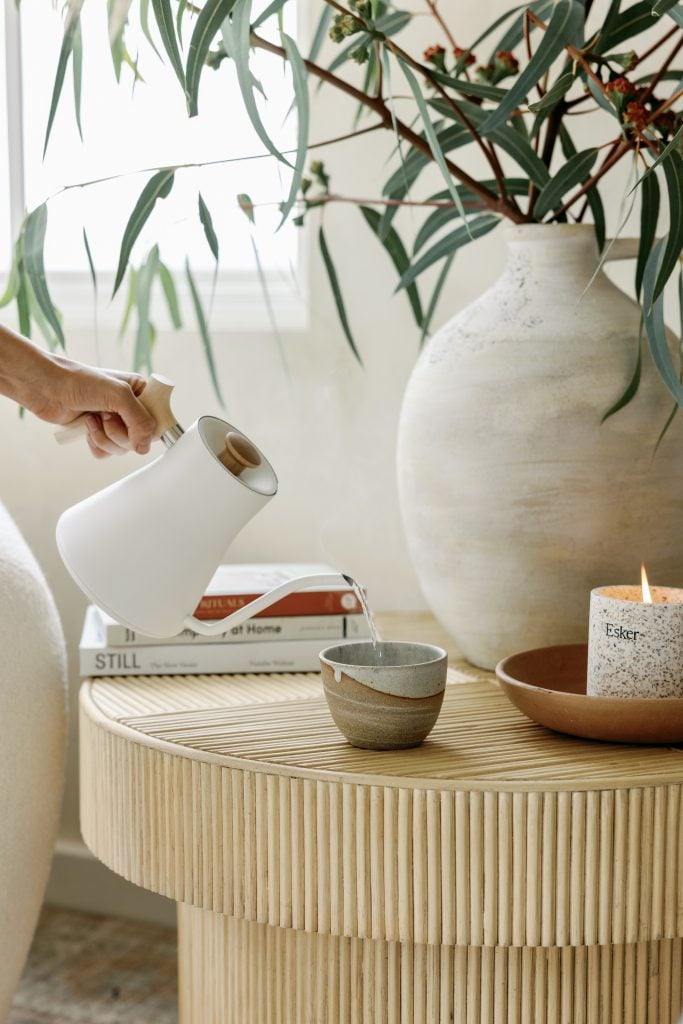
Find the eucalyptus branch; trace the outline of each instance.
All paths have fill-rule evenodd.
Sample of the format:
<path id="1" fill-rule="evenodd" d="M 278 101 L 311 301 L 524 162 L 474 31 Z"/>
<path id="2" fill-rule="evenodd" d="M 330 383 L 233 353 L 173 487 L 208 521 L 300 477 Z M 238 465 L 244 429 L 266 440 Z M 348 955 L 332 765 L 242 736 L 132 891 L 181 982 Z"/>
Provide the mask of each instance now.
<path id="1" fill-rule="evenodd" d="M 394 208 L 406 207 L 415 208 L 457 209 L 456 204 L 452 201 L 422 200 L 398 200 L 381 197 L 372 199 L 344 196 L 332 193 L 327 193 L 305 201 L 312 207 L 332 203 L 346 203 L 356 205 L 378 206 Z M 464 199 L 461 204 L 467 209 L 480 210 L 482 205 Z M 265 205 L 276 205 L 274 204 L 254 204 L 254 206 Z"/>
<path id="2" fill-rule="evenodd" d="M 430 9 L 431 13 L 441 27 L 452 49 L 454 50 L 458 49 L 457 44 L 445 20 L 438 9 L 438 5 L 437 0 L 426 0 L 427 5 Z"/>
<path id="3" fill-rule="evenodd" d="M 653 44 L 639 57 L 637 59 L 631 70 L 638 66 L 667 41 L 673 35 L 678 31 L 678 26 L 674 25 L 668 32 Z"/>
<path id="4" fill-rule="evenodd" d="M 393 118 L 390 110 L 382 99 L 369 95 L 322 67 L 309 60 L 304 60 L 304 64 L 310 73 L 350 96 L 357 102 L 366 106 L 374 111 L 388 130 L 396 131 L 398 135 L 430 160 L 434 161 L 434 156 L 427 140 L 419 135 L 403 122 Z M 514 209 L 455 164 L 448 158 L 444 156 L 445 165 L 454 178 L 482 199 L 485 206 L 517 223 L 524 223 L 526 219 L 520 211 Z M 251 35 L 251 44 L 254 48 L 266 50 L 286 60 L 287 56 L 283 48 L 255 34 Z M 337 0 L 325 0 L 334 5 Z"/>
<path id="5" fill-rule="evenodd" d="M 631 144 L 628 140 L 621 140 L 614 146 L 597 171 L 555 212 L 554 221 L 568 210 L 576 201 L 587 193 L 590 189 L 596 185 L 606 172 L 620 160 L 622 156 L 633 148 Z"/>
<path id="6" fill-rule="evenodd" d="M 679 39 L 665 60 L 654 75 L 643 93 L 639 96 L 638 100 L 642 105 L 653 92 L 656 86 L 673 61 L 676 56 L 683 46 L 683 30 Z"/>

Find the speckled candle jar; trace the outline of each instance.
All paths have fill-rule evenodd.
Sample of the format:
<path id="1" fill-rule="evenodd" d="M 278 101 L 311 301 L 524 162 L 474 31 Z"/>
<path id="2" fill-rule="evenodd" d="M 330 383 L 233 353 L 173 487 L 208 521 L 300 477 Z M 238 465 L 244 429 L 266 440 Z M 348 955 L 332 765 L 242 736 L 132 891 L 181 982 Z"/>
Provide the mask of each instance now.
<path id="1" fill-rule="evenodd" d="M 591 592 L 587 691 L 588 695 L 649 698 L 683 697 L 683 590 L 663 587 L 651 587 L 652 603 L 644 603 L 641 587 L 624 585 L 599 588 Z"/>

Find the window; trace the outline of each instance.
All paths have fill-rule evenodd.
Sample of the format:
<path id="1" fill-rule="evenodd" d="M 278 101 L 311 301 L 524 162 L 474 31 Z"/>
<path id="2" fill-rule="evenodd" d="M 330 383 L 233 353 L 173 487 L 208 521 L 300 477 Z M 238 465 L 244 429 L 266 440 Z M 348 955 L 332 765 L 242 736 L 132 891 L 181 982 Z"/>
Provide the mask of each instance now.
<path id="1" fill-rule="evenodd" d="M 106 277 L 112 277 L 124 228 L 138 195 L 157 166 L 205 164 L 178 170 L 171 194 L 156 206 L 133 251 L 133 262 L 139 261 L 154 242 L 159 243 L 163 261 L 172 269 L 183 268 L 186 256 L 199 280 L 212 278 L 214 263 L 197 214 L 198 192 L 209 207 L 221 245 L 219 296 L 226 291 L 240 300 L 239 323 L 250 306 L 253 326 L 265 326 L 254 252 L 255 245 L 276 306 L 290 328 L 296 307 L 301 320 L 302 304 L 296 294 L 298 231 L 289 222 L 278 231 L 278 202 L 286 192 L 288 169 L 271 157 L 259 158 L 264 151 L 244 111 L 232 63 L 225 59 L 217 70 L 205 69 L 202 81 L 199 117 L 188 119 L 182 93 L 171 67 L 160 61 L 141 29 L 134 4 L 126 37 L 129 52 L 135 55 L 144 82 L 136 81 L 132 69 L 124 64 L 118 84 L 107 39 L 107 5 L 86 1 L 82 10 L 83 55 L 80 139 L 74 111 L 72 69 L 68 68 L 47 151 L 43 160 L 44 138 L 63 29 L 62 17 L 43 0 L 22 0 L 19 20 L 8 3 L 4 37 L 0 41 L 7 55 L 7 84 L 0 96 L 8 114 L 9 160 L 0 160 L 0 189 L 4 198 L 9 195 L 15 221 L 24 204 L 30 210 L 50 196 L 45 256 L 49 279 L 64 307 L 67 325 L 85 304 L 74 300 L 88 286 L 89 276 L 82 231 L 85 227 L 96 267 Z M 256 54 L 252 64 L 268 98 L 262 115 L 282 150 L 294 148 L 296 127 L 288 113 L 291 96 L 287 68 L 268 54 Z M 257 205 L 256 225 L 251 227 L 235 198 L 246 191 Z M 5 268 L 10 254 L 9 231 L 2 240 Z M 183 39 L 188 40 L 193 20 L 186 14 Z M 224 322 L 236 324 L 234 303 Z M 104 179 L 109 179 L 83 188 L 63 187 Z M 287 310 L 280 302 L 288 295 L 294 304 Z M 258 158 L 242 161 L 247 153 Z"/>

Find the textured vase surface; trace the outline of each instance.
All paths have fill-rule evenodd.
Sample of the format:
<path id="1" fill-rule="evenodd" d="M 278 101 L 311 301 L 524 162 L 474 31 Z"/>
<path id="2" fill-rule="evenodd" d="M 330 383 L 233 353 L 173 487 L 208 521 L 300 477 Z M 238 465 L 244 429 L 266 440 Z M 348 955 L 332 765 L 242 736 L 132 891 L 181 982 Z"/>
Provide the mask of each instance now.
<path id="1" fill-rule="evenodd" d="M 644 341 L 642 381 L 636 399 L 602 424 L 602 417 L 624 392 L 637 362 L 640 308 L 601 272 L 586 291 L 599 259 L 592 226 L 530 225 L 503 229 L 509 257 L 502 276 L 478 300 L 451 319 L 431 339 L 417 363 L 406 390 L 399 429 L 398 466 L 402 511 L 410 550 L 427 602 L 470 660 L 486 668 L 519 649 L 586 640 L 590 590 L 597 586 L 637 582 L 641 560 L 645 561 L 651 581 L 659 585 L 683 586 L 683 428 L 678 415 L 654 455 L 655 444 L 674 404 L 650 361 Z"/>

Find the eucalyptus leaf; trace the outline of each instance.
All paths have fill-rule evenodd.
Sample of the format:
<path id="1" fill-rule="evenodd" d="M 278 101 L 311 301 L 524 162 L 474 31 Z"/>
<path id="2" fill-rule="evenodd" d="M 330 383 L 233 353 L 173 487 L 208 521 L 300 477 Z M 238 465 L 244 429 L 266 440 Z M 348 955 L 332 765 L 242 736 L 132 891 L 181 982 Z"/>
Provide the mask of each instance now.
<path id="1" fill-rule="evenodd" d="M 5 289 L 0 298 L 0 308 L 7 306 L 16 296 L 19 286 L 19 273 L 16 256 L 14 257 Z"/>
<path id="2" fill-rule="evenodd" d="M 500 87 L 477 82 L 472 82 L 462 77 L 457 77 L 441 72 L 437 69 L 430 68 L 430 75 L 443 86 L 448 87 L 466 96 L 478 99 L 490 99 L 496 101 L 503 99 L 507 95 L 507 90 Z"/>
<path id="3" fill-rule="evenodd" d="M 624 391 L 617 401 L 605 412 L 600 422 L 603 423 L 622 409 L 632 401 L 636 394 L 640 385 L 642 370 L 642 348 L 641 337 L 639 337 L 638 342 L 636 361 L 632 375 Z"/>
<path id="4" fill-rule="evenodd" d="M 643 177 L 641 187 L 641 203 L 640 232 L 635 279 L 636 296 L 640 296 L 645 267 L 655 239 L 660 207 L 660 190 L 657 176 L 654 174 Z"/>
<path id="5" fill-rule="evenodd" d="M 527 8 L 541 20 L 545 20 L 552 15 L 555 0 L 536 0 L 532 3 L 520 5 L 516 10 L 522 11 L 498 41 L 490 56 L 489 63 L 497 52 L 514 50 L 524 38 L 524 31 L 525 13 Z M 536 27 L 531 22 L 529 26 L 530 31 L 534 31 Z"/>
<path id="6" fill-rule="evenodd" d="M 602 33 L 595 47 L 595 53 L 602 54 L 626 40 L 630 40 L 637 35 L 655 26 L 659 19 L 652 11 L 652 4 L 645 2 L 637 2 L 626 10 L 620 13 L 615 17 L 610 31 Z"/>
<path id="7" fill-rule="evenodd" d="M 432 322 L 442 290 L 449 274 L 452 263 L 455 257 L 455 251 L 445 259 L 439 274 L 423 320 L 423 328 L 420 340 L 420 348 L 424 343 L 425 339 L 430 330 Z"/>
<path id="8" fill-rule="evenodd" d="M 262 89 L 250 70 L 250 50 L 251 28 L 250 22 L 252 5 L 252 0 L 236 0 L 233 6 L 233 0 L 225 0 L 231 3 L 232 9 L 231 17 L 225 19 L 221 27 L 222 39 L 227 53 L 234 63 L 242 100 L 254 130 L 269 153 L 285 165 L 292 165 L 274 144 L 262 121 L 256 102 L 255 92 L 257 88 L 262 94 Z"/>
<path id="9" fill-rule="evenodd" d="M 595 185 L 586 192 L 586 198 L 593 217 L 597 245 L 599 252 L 603 252 L 606 239 L 606 217 L 598 186 Z M 576 148 L 566 127 L 560 123 L 559 136 L 564 156 L 568 160 L 577 154 Z"/>
<path id="10" fill-rule="evenodd" d="M 174 178 L 174 168 L 155 172 L 143 189 L 130 216 L 123 235 L 118 264 L 112 296 L 116 294 L 123 278 L 133 246 L 152 211 L 157 200 L 166 198 L 172 189 Z"/>
<path id="11" fill-rule="evenodd" d="M 281 31 L 281 40 L 291 66 L 295 100 L 297 113 L 297 151 L 289 194 L 282 209 L 281 225 L 285 222 L 295 202 L 300 189 L 308 148 L 309 124 L 309 103 L 307 73 L 303 60 L 293 39 L 285 33 Z"/>
<path id="12" fill-rule="evenodd" d="M 83 135 L 81 117 L 82 75 L 83 47 L 80 19 L 78 19 L 74 33 L 73 39 L 72 62 L 75 118 L 80 139 L 83 141 Z"/>
<path id="13" fill-rule="evenodd" d="M 663 381 L 679 405 L 683 405 L 683 387 L 673 362 L 669 348 L 664 318 L 664 298 L 662 293 L 655 299 L 655 286 L 660 274 L 665 250 L 665 242 L 663 238 L 653 246 L 644 271 L 643 280 L 643 296 L 644 320 L 649 349 L 654 363 Z"/>
<path id="14" fill-rule="evenodd" d="M 594 147 L 575 154 L 569 159 L 542 189 L 538 196 L 533 211 L 536 218 L 540 219 L 560 205 L 562 198 L 575 186 L 585 181 L 597 157 L 598 149 Z"/>
<path id="15" fill-rule="evenodd" d="M 197 18 L 189 44 L 185 75 L 185 81 L 188 113 L 191 118 L 198 114 L 198 99 L 200 79 L 211 44 L 235 5 L 235 0 L 206 0 Z"/>
<path id="16" fill-rule="evenodd" d="M 23 263 L 26 275 L 35 296 L 37 303 L 50 326 L 60 346 L 65 347 L 65 340 L 59 316 L 50 296 L 47 284 L 44 265 L 44 244 L 48 218 L 47 205 L 43 203 L 31 212 L 27 217 L 23 227 L 22 244 Z"/>
<path id="17" fill-rule="evenodd" d="M 421 90 L 419 83 L 406 63 L 399 59 L 402 70 L 413 94 L 422 119 L 425 135 L 430 147 L 433 156 L 457 207 L 463 216 L 465 215 L 463 206 L 445 159 L 444 152 L 440 146 L 436 132 L 430 118 L 429 111 Z"/>
<path id="18" fill-rule="evenodd" d="M 411 266 L 402 276 L 397 286 L 396 291 L 407 287 L 421 274 L 439 260 L 453 253 L 471 241 L 487 233 L 497 226 L 500 220 L 499 216 L 488 213 L 473 218 L 466 224 L 462 225 L 441 239 Z"/>
<path id="19" fill-rule="evenodd" d="M 219 261 L 219 245 L 210 212 L 200 192 L 198 195 L 198 204 L 199 216 L 207 242 L 216 263 Z"/>
<path id="20" fill-rule="evenodd" d="M 679 259 L 683 248 L 683 157 L 676 151 L 671 151 L 667 157 L 662 163 L 667 185 L 669 213 L 669 229 L 662 255 L 657 278 L 650 301 L 655 302 L 661 294 Z"/>
<path id="21" fill-rule="evenodd" d="M 118 335 L 119 341 L 125 335 L 132 311 L 135 305 L 135 299 L 137 279 L 137 271 L 134 267 L 130 267 L 128 275 L 128 291 Z"/>
<path id="22" fill-rule="evenodd" d="M 215 393 L 221 405 L 225 405 L 218 380 L 211 339 L 206 318 L 200 296 L 190 267 L 189 260 L 186 259 L 185 266 L 186 276 L 188 283 L 206 360 L 209 372 Z"/>
<path id="23" fill-rule="evenodd" d="M 344 334 L 353 354 L 362 367 L 363 362 L 353 337 L 341 291 L 336 270 L 329 250 L 322 225 L 319 229 L 318 238 L 320 250 L 328 277 L 339 319 Z"/>
<path id="24" fill-rule="evenodd" d="M 186 87 L 185 82 L 185 75 L 175 27 L 171 5 L 171 0 L 152 0 L 153 11 L 163 46 L 168 56 L 171 65 L 179 81 L 184 92 Z"/>
<path id="25" fill-rule="evenodd" d="M 634 188 L 638 186 L 646 178 L 651 175 L 654 170 L 675 151 L 679 151 L 683 137 L 683 124 L 682 124 L 664 149 L 648 168 Z"/>
<path id="26" fill-rule="evenodd" d="M 158 274 L 166 302 L 167 307 L 172 324 L 175 329 L 182 327 L 182 319 L 174 279 L 169 269 L 164 263 L 160 261 L 158 267 Z"/>
<path id="27" fill-rule="evenodd" d="M 562 73 L 548 90 L 540 101 L 529 105 L 529 110 L 535 113 L 547 110 L 552 109 L 557 103 L 569 90 L 576 79 L 574 72 L 570 70 Z"/>
<path id="28" fill-rule="evenodd" d="M 139 9 L 140 26 L 145 37 L 157 57 L 162 59 L 151 33 L 149 25 L 149 10 L 150 0 L 140 0 Z"/>
<path id="29" fill-rule="evenodd" d="M 287 0 L 273 0 L 254 21 L 252 25 L 252 30 L 255 30 L 270 18 L 281 11 L 287 2 Z"/>
<path id="30" fill-rule="evenodd" d="M 69 0 L 65 21 L 64 32 L 54 82 L 43 148 L 43 157 L 45 156 L 59 100 L 63 86 L 66 70 L 73 50 L 74 40 L 80 24 L 80 15 L 84 0 Z"/>
<path id="31" fill-rule="evenodd" d="M 135 295 L 135 301 L 137 316 L 137 329 L 134 353 L 134 372 L 146 371 L 152 373 L 152 327 L 149 316 L 152 284 L 157 272 L 159 260 L 159 248 L 155 245 L 150 252 L 146 260 L 138 271 Z"/>
<path id="32" fill-rule="evenodd" d="M 584 4 L 579 0 L 556 0 L 549 22 L 536 50 L 496 109 L 485 122 L 481 130 L 486 136 L 503 124 L 512 113 L 525 99 L 528 93 L 537 83 L 568 44 L 580 46 L 582 41 L 585 13 Z"/>
<path id="33" fill-rule="evenodd" d="M 413 254 L 417 253 L 429 241 L 431 237 L 453 220 L 461 217 L 460 213 L 454 206 L 436 208 L 427 217 L 417 232 L 413 247 Z M 528 180 L 524 178 L 503 178 L 508 195 L 521 196 L 526 196 L 528 192 Z M 485 210 L 486 206 L 479 197 L 465 186 L 457 186 L 460 194 L 470 213 L 475 209 Z M 440 202 L 450 199 L 450 193 L 446 191 L 430 197 L 431 201 Z M 492 179 L 480 182 L 485 187 L 491 189 L 496 187 L 496 182 Z"/>
<path id="34" fill-rule="evenodd" d="M 311 45 L 308 57 L 309 60 L 315 62 L 317 59 L 323 44 L 327 37 L 329 28 L 333 15 L 333 9 L 329 6 L 323 5 Z"/>
<path id="35" fill-rule="evenodd" d="M 391 226 L 385 238 L 380 238 L 381 214 L 377 211 L 367 206 L 360 206 L 359 208 L 367 224 L 373 232 L 380 240 L 400 276 L 409 269 L 410 260 L 402 241 L 395 229 Z M 423 313 L 419 294 L 416 284 L 410 284 L 406 290 L 413 314 L 418 327 L 422 327 L 423 319 Z"/>

